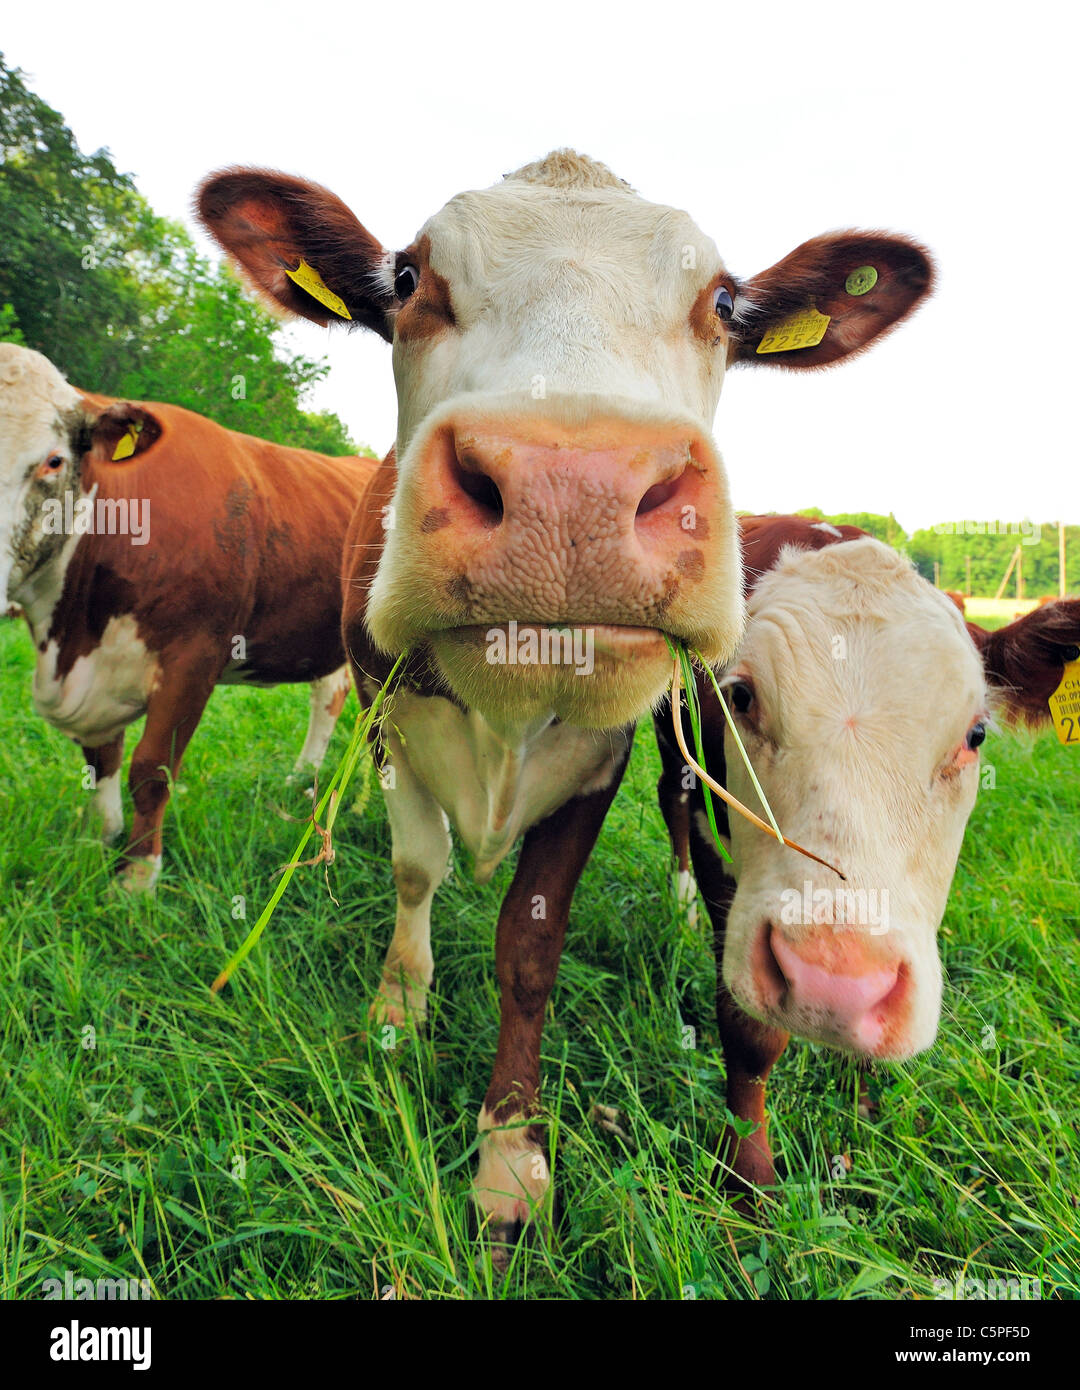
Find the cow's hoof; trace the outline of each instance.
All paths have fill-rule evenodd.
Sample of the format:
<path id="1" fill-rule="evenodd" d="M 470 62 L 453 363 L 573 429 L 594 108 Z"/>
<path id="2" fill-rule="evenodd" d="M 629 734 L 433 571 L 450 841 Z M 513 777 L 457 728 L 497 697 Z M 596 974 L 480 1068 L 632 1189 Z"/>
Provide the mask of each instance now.
<path id="1" fill-rule="evenodd" d="M 124 823 L 122 818 L 118 820 L 101 819 L 100 827 L 100 837 L 103 845 L 107 847 L 114 845 L 121 836 L 124 829 Z"/>
<path id="2" fill-rule="evenodd" d="M 160 856 L 147 856 L 130 860 L 122 867 L 117 876 L 117 880 L 121 887 L 130 893 L 145 893 L 153 890 L 160 874 L 162 860 Z"/>
<path id="3" fill-rule="evenodd" d="M 421 1030 L 426 1025 L 427 1017 L 427 986 L 419 982 L 410 982 L 407 988 L 398 981 L 382 980 L 378 994 L 369 1007 L 369 1020 L 372 1025 L 379 1027 L 390 1025 L 396 1028 L 404 1029 L 411 1026 Z"/>
<path id="4" fill-rule="evenodd" d="M 485 1106 L 477 1122 L 481 1136 L 478 1171 L 473 1183 L 473 1195 L 482 1229 L 495 1248 L 506 1245 L 508 1234 L 513 1233 L 513 1244 L 534 1219 L 548 1194 L 551 1181 L 547 1157 L 537 1135 L 535 1123 L 523 1123 L 521 1116 L 510 1117 L 498 1127 Z"/>
<path id="5" fill-rule="evenodd" d="M 489 1220 L 484 1223 L 481 1235 L 485 1248 L 495 1272 L 505 1276 L 518 1245 L 526 1228 L 521 1221 L 501 1222 Z M 481 1253 L 476 1256 L 476 1268 L 482 1272 L 485 1258 Z"/>

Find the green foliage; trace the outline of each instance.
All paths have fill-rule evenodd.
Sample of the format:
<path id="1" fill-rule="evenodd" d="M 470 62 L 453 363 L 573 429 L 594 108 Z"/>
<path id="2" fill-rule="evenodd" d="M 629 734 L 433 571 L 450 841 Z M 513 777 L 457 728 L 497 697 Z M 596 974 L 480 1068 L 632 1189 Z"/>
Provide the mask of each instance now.
<path id="1" fill-rule="evenodd" d="M 1057 595 L 1059 579 L 1058 528 L 1055 522 L 1045 522 L 1036 529 L 1032 523 L 1011 522 L 956 522 L 913 532 L 907 551 L 924 577 L 933 580 L 935 559 L 940 565 L 940 587 L 967 592 L 967 556 L 971 559 L 971 593 L 994 596 L 1006 572 L 1013 552 L 1020 545 L 1025 596 Z M 1073 593 L 1080 589 L 1080 526 L 1066 526 L 1067 592 Z M 1006 592 L 1011 596 L 1016 594 L 1016 572 L 1014 568 Z M 944 525 L 950 529 L 939 534 Z"/>
<path id="2" fill-rule="evenodd" d="M 334 455 L 357 452 L 345 426 L 335 414 L 303 411 L 300 402 L 329 369 L 325 362 L 278 350 L 279 322 L 249 295 L 230 271 L 199 256 L 185 227 L 155 214 L 128 175 L 117 170 L 107 150 L 84 155 L 60 114 L 27 88 L 20 72 L 0 58 L 0 305 L 0 337 L 43 351 L 75 385 L 103 394 L 135 399 L 166 401 L 191 408 L 231 428 Z"/>
<path id="3" fill-rule="evenodd" d="M 0 623 L 0 1298 L 40 1298 L 44 1278 L 138 1277 L 160 1298 L 373 1298 L 390 1285 L 401 1299 L 933 1299 L 936 1279 L 1036 1277 L 1045 1300 L 1080 1296 L 1075 1197 L 1080 1176 L 1080 863 L 1075 852 L 1080 766 L 1053 738 L 991 733 L 983 753 L 997 774 L 976 803 L 939 939 L 947 978 L 940 1039 L 906 1065 L 878 1065 L 868 1079 L 878 1119 L 863 1118 L 855 1062 L 795 1041 L 775 1067 L 769 1093 L 772 1141 L 783 1177 L 776 1200 L 751 1217 L 739 1212 L 710 1184 L 725 1113 L 724 1069 L 715 1029 L 715 972 L 708 924 L 691 927 L 671 892 L 668 843 L 656 800 L 658 757 L 650 729 L 640 729 L 626 778 L 578 889 L 543 1039 L 544 1098 L 554 1174 L 566 1216 L 558 1239 L 523 1244 L 504 1280 L 494 1277 L 469 1226 L 477 1117 L 499 1035 L 493 928 L 513 864 L 478 886 L 460 849 L 433 905 L 436 977 L 427 1037 L 401 1031 L 389 1042 L 366 1022 L 395 917 L 388 824 L 378 791 L 355 816 L 343 808 L 335 826 L 329 898 L 324 864 L 297 872 L 265 937 L 220 996 L 207 988 L 256 918 L 292 853 L 309 800 L 283 785 L 307 721 L 307 689 L 217 689 L 191 746 L 166 820 L 164 873 L 155 896 L 134 899 L 110 886 L 112 859 L 78 817 L 86 801 L 79 751 L 33 713 L 29 693 L 34 653 L 22 624 Z M 630 1143 L 589 1121 L 593 1104 L 617 1107 Z M 351 697 L 323 768 L 328 776 L 346 747 L 355 710 Z"/>
<path id="4" fill-rule="evenodd" d="M 922 576 L 934 582 L 936 560 L 939 565 L 939 587 L 988 597 L 995 594 L 1017 545 L 1021 545 L 1025 597 L 1058 594 L 1058 531 L 1057 522 L 1034 523 L 1020 519 L 1004 522 L 988 519 L 940 523 L 907 535 L 891 512 L 888 516 L 863 512 L 825 515 L 819 508 L 807 508 L 795 514 L 836 524 L 856 526 L 910 556 Z M 1066 526 L 1067 593 L 1080 591 L 1080 526 Z M 1007 587 L 1008 596 L 1016 595 L 1015 569 Z M 971 557 L 969 591 L 967 558 Z"/>

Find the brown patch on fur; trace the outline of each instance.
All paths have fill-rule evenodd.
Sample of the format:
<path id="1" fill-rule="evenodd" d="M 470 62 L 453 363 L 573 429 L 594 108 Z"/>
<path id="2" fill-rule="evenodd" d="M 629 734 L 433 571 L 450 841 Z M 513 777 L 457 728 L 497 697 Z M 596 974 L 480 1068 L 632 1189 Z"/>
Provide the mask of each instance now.
<path id="1" fill-rule="evenodd" d="M 433 507 L 428 510 L 421 523 L 420 530 L 422 534 L 432 534 L 449 524 L 450 518 L 449 509 L 440 507 Z"/>
<path id="2" fill-rule="evenodd" d="M 690 549 L 680 552 L 676 560 L 676 569 L 691 582 L 701 581 L 705 572 L 705 563 L 703 553 L 699 550 Z"/>
<path id="3" fill-rule="evenodd" d="M 416 243 L 398 256 L 398 265 L 411 264 L 420 272 L 417 287 L 397 312 L 395 320 L 395 336 L 401 342 L 414 342 L 439 336 L 456 322 L 448 282 L 430 267 L 430 239 L 425 235 Z"/>
<path id="4" fill-rule="evenodd" d="M 699 294 L 691 307 L 689 318 L 690 330 L 701 340 L 710 346 L 719 346 L 728 342 L 730 321 L 722 320 L 713 307 L 715 296 L 720 285 L 726 287 L 734 300 L 736 292 L 734 281 L 725 273 L 719 273 Z"/>

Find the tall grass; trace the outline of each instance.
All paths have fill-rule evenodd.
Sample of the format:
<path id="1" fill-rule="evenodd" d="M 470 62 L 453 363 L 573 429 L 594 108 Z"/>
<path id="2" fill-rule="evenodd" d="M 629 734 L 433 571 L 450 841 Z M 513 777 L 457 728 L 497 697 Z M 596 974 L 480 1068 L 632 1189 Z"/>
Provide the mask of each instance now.
<path id="1" fill-rule="evenodd" d="M 487 1085 L 499 1022 L 492 959 L 494 920 L 513 865 L 479 888 L 459 850 L 435 908 L 436 981 L 427 1035 L 368 1033 L 366 1019 L 394 916 L 387 826 L 377 790 L 358 815 L 339 813 L 328 897 L 322 868 L 298 871 L 261 943 L 218 997 L 208 987 L 268 899 L 274 871 L 291 857 L 308 800 L 283 786 L 306 721 L 307 690 L 218 690 L 192 744 L 166 820 L 165 872 L 154 898 L 131 898 L 112 888 L 111 861 L 84 825 L 79 752 L 30 710 L 31 645 L 17 624 L 0 626 L 0 1292 L 37 1298 L 47 1277 L 139 1277 L 160 1297 L 477 1298 L 932 1298 L 935 1277 L 1040 1277 L 1044 1296 L 1076 1297 L 1080 1286 L 1077 1135 L 1080 1070 L 1080 949 L 1078 945 L 1080 765 L 1050 737 L 993 735 L 985 747 L 997 784 L 979 795 L 940 940 L 948 978 L 942 1036 L 929 1054 L 871 1077 L 880 1118 L 861 1119 L 853 1064 L 812 1045 L 794 1043 L 777 1066 L 771 1091 L 772 1139 L 785 1180 L 776 1203 L 757 1220 L 738 1215 L 709 1184 L 724 1108 L 723 1068 L 714 1030 L 714 966 L 705 928 L 693 930 L 674 903 L 655 789 L 659 766 L 650 731 L 641 730 L 624 785 L 578 891 L 542 1050 L 555 1177 L 565 1214 L 556 1236 L 521 1246 L 505 1279 L 495 1276 L 470 1230 L 469 1200 L 477 1112 Z M 618 1107 L 629 1144 L 591 1122 L 594 1103 Z M 336 766 L 354 722 L 349 704 L 325 766 Z"/>

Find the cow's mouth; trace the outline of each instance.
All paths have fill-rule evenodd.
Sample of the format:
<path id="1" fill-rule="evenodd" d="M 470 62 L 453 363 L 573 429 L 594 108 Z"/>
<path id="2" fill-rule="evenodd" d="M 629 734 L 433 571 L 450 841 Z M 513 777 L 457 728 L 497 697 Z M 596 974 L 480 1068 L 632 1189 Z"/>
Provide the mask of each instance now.
<path id="1" fill-rule="evenodd" d="M 497 623 L 465 625 L 435 632 L 428 638 L 437 661 L 453 690 L 471 706 L 502 721 L 516 712 L 527 720 L 549 711 L 566 722 L 586 727 L 612 727 L 632 722 L 646 712 L 667 686 L 671 661 L 665 634 L 653 627 L 581 622 L 547 623 L 513 620 Z"/>

